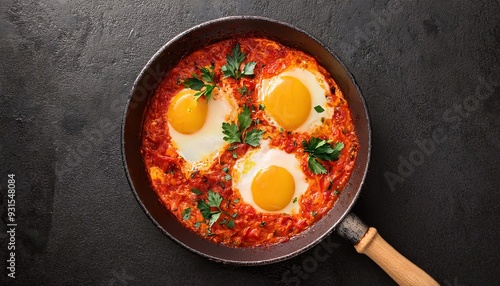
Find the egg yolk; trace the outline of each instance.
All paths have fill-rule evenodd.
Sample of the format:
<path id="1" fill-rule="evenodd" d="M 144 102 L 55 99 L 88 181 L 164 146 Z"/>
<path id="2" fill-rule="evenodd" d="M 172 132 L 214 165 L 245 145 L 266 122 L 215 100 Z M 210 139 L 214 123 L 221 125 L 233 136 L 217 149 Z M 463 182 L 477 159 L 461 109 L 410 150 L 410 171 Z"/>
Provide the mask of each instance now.
<path id="1" fill-rule="evenodd" d="M 191 134 L 196 132 L 202 128 L 206 120 L 208 107 L 206 99 L 201 96 L 198 100 L 194 98 L 195 90 L 184 89 L 174 96 L 168 108 L 167 114 L 168 120 L 173 128 L 178 132 L 184 134 Z"/>
<path id="2" fill-rule="evenodd" d="M 252 182 L 251 188 L 254 201 L 258 206 L 267 211 L 278 211 L 287 206 L 292 199 L 295 192 L 295 184 L 293 176 L 284 168 L 276 166 L 271 166 L 269 167 L 258 171 Z"/>
<path id="3" fill-rule="evenodd" d="M 268 95 L 264 99 L 265 108 L 280 126 L 288 130 L 293 130 L 301 126 L 307 119 L 311 110 L 311 96 L 309 90 L 301 81 L 294 77 L 288 76 L 282 76 L 280 81 Z"/>

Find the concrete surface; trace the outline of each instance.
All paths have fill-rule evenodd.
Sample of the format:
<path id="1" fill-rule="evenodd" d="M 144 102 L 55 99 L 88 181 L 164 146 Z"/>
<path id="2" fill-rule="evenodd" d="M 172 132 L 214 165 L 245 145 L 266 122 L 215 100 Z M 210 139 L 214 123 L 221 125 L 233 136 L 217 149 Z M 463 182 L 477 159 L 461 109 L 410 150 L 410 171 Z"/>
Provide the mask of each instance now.
<path id="1" fill-rule="evenodd" d="M 321 1 L 288 1 L 287 5 L 274 1 L 68 1 L 24 1 L 2 0 L 0 4 L 0 155 L 1 216 L 0 233 L 0 284 L 19 285 L 393 285 L 391 279 L 367 258 L 356 253 L 351 244 L 334 235 L 328 238 L 333 253 L 321 261 L 314 258 L 314 249 L 282 263 L 259 267 L 229 267 L 211 262 L 182 248 L 162 234 L 149 220 L 132 195 L 122 165 L 120 147 L 120 127 L 123 111 L 133 81 L 147 61 L 161 46 L 178 33 L 201 22 L 229 15 L 261 15 L 287 22 L 314 35 L 339 55 L 354 75 L 365 96 L 372 120 L 373 150 L 367 181 L 354 211 L 370 225 L 375 226 L 387 241 L 444 285 L 500 285 L 499 251 L 500 199 L 500 1 Z M 7 175 L 16 174 L 16 279 L 7 277 L 8 242 Z"/>

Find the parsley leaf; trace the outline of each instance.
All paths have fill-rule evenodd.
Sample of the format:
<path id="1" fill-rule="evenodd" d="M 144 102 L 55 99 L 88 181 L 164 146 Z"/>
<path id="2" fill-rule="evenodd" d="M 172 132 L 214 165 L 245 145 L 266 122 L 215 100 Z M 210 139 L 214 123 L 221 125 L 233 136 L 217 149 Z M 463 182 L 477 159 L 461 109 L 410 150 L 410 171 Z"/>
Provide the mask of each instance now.
<path id="1" fill-rule="evenodd" d="M 224 138 L 222 139 L 230 143 L 234 143 L 241 142 L 240 135 L 241 134 L 239 130 L 238 125 L 235 123 L 228 124 L 230 123 L 223 122 L 222 125 L 223 132 L 222 133 L 227 136 L 222 137 Z"/>
<path id="2" fill-rule="evenodd" d="M 243 108 L 243 112 L 238 115 L 239 131 L 242 132 L 247 129 L 251 125 L 252 121 L 250 117 L 250 112 L 249 108 L 245 105 Z"/>
<path id="3" fill-rule="evenodd" d="M 193 77 L 191 78 L 187 78 L 187 79 L 183 81 L 184 86 L 191 89 L 196 90 L 200 90 L 205 86 L 204 82 L 197 78 Z M 194 73 L 193 76 L 195 76 Z"/>
<path id="4" fill-rule="evenodd" d="M 260 145 L 260 141 L 262 138 L 264 131 L 265 130 L 260 130 L 255 128 L 250 131 L 246 133 L 246 135 L 243 142 L 253 147 L 256 147 Z"/>
<path id="5" fill-rule="evenodd" d="M 315 106 L 314 108 L 317 113 L 321 113 L 325 111 L 325 109 L 320 105 Z"/>
<path id="6" fill-rule="evenodd" d="M 247 56 L 241 51 L 239 44 L 236 44 L 232 50 L 231 54 L 226 55 L 226 65 L 222 66 L 221 70 L 225 77 L 232 77 L 237 80 L 243 76 L 250 76 L 254 75 L 254 69 L 257 62 L 250 62 L 244 65 L 243 70 L 244 71 L 240 71 L 240 66 L 243 62 Z"/>
<path id="7" fill-rule="evenodd" d="M 217 213 L 212 214 L 210 218 L 209 219 L 209 226 L 211 227 L 219 218 L 221 214 L 221 212 L 217 212 Z"/>
<path id="8" fill-rule="evenodd" d="M 183 220 L 189 220 L 191 216 L 191 210 L 190 208 L 186 208 L 186 210 L 185 208 L 182 214 L 183 214 Z"/>
<path id="9" fill-rule="evenodd" d="M 209 219 L 211 216 L 210 207 L 205 201 L 201 200 L 199 201 L 198 202 L 197 207 L 200 211 L 202 215 L 205 219 Z"/>
<path id="10" fill-rule="evenodd" d="M 237 89 L 239 93 L 243 96 L 249 93 L 249 91 L 245 85 L 241 86 L 243 87 Z"/>
<path id="11" fill-rule="evenodd" d="M 197 195 L 201 195 L 202 193 L 199 189 L 195 188 L 193 188 L 192 187 L 191 192 Z"/>
<path id="12" fill-rule="evenodd" d="M 317 161 L 314 157 L 310 156 L 308 158 L 308 165 L 311 171 L 315 174 L 326 174 L 327 172 L 324 166 Z"/>
<path id="13" fill-rule="evenodd" d="M 250 76 L 254 75 L 254 69 L 256 65 L 256 62 L 248 62 L 243 68 L 243 70 L 242 75 L 246 76 Z"/>
<path id="14" fill-rule="evenodd" d="M 218 220 L 222 214 L 235 218 L 238 213 L 230 214 L 222 210 L 220 206 L 224 198 L 217 193 L 209 189 L 208 194 L 208 203 L 203 200 L 198 201 L 197 206 L 201 213 L 204 219 L 208 220 L 208 224 L 210 228 Z M 234 222 L 231 218 L 229 221 L 225 218 L 219 223 L 226 225 L 229 229 L 234 227 Z M 211 206 L 217 208 L 217 210 L 213 211 L 210 210 Z M 186 209 L 183 214 L 185 218 Z M 190 208 L 189 210 L 189 218 L 190 216 Z"/>
<path id="15" fill-rule="evenodd" d="M 248 132 L 248 128 L 252 125 L 251 113 L 248 107 L 245 105 L 242 112 L 238 116 L 238 124 L 234 123 L 228 124 L 230 123 L 224 122 L 222 124 L 222 132 L 225 136 L 222 139 L 230 143 L 237 143 L 242 142 L 254 147 L 260 146 L 260 141 L 262 138 L 264 131 L 259 129 L 254 128 Z"/>
<path id="16" fill-rule="evenodd" d="M 308 159 L 308 165 L 311 171 L 315 174 L 325 174 L 327 171 L 325 167 L 319 162 L 316 160 L 318 159 L 326 161 L 337 161 L 340 155 L 340 151 L 344 148 L 344 142 L 338 142 L 332 147 L 328 141 L 318 138 L 312 137 L 308 144 L 305 140 L 302 143 L 304 147 L 306 152 L 310 153 Z"/>
<path id="17" fill-rule="evenodd" d="M 223 199 L 219 194 L 211 190 L 209 190 L 208 193 L 208 205 L 211 207 L 220 207 L 220 205 Z"/>
<path id="18" fill-rule="evenodd" d="M 204 67 L 200 69 L 202 75 L 202 79 L 206 82 L 209 83 L 213 83 L 214 79 L 214 68 L 213 64 L 208 68 Z"/>
<path id="19" fill-rule="evenodd" d="M 234 228 L 235 224 L 234 220 L 230 219 L 231 220 L 227 221 L 226 226 L 230 229 Z"/>
<path id="20" fill-rule="evenodd" d="M 196 74 L 193 73 L 191 78 L 188 78 L 183 81 L 183 85 L 188 88 L 199 91 L 194 95 L 197 100 L 199 97 L 204 96 L 206 97 L 207 101 L 210 99 L 213 89 L 217 86 L 214 82 L 214 76 L 215 76 L 213 63 L 210 67 L 202 67 L 200 70 L 201 74 L 201 78 Z"/>

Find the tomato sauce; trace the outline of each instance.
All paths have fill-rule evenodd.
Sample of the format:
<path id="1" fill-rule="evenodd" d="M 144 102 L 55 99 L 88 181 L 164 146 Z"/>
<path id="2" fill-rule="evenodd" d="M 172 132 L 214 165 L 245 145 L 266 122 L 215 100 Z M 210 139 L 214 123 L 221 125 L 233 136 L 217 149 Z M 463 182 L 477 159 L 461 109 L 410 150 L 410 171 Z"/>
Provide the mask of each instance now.
<path id="1" fill-rule="evenodd" d="M 286 241 L 303 231 L 322 218 L 332 207 L 348 181 L 353 169 L 358 149 L 358 139 L 355 132 L 350 110 L 341 90 L 326 70 L 320 66 L 314 58 L 302 52 L 267 39 L 250 37 L 226 40 L 205 47 L 185 57 L 173 68 L 169 71 L 157 90 L 149 105 L 143 126 L 141 151 L 150 177 L 151 185 L 168 210 L 172 212 L 184 226 L 213 242 L 235 247 L 264 246 Z M 234 91 L 234 97 L 240 107 L 246 105 L 253 108 L 252 119 L 259 119 L 259 128 L 265 130 L 264 139 L 270 140 L 270 146 L 278 148 L 295 155 L 301 163 L 301 168 L 309 184 L 309 188 L 299 201 L 301 207 L 299 212 L 290 214 L 259 213 L 253 207 L 242 200 L 237 190 L 232 189 L 231 180 L 225 180 L 227 169 L 231 170 L 237 160 L 253 147 L 242 143 L 233 143 L 231 149 L 227 147 L 208 170 L 186 172 L 184 166 L 185 162 L 171 143 L 166 115 L 169 104 L 173 96 L 184 87 L 180 81 L 200 73 L 200 68 L 214 64 L 215 82 L 222 82 Z M 323 124 L 311 134 L 285 131 L 268 123 L 259 107 L 256 87 L 259 79 L 272 77 L 292 66 L 315 69 L 324 75 L 331 90 L 327 97 L 329 106 L 334 109 L 332 118 L 323 118 Z M 307 165 L 308 153 L 304 152 L 303 140 L 309 141 L 312 136 L 343 143 L 344 147 L 337 161 L 321 161 L 328 173 L 322 175 L 314 174 Z M 226 64 L 226 56 L 238 42 L 246 57 L 245 62 L 256 61 L 255 76 L 236 79 L 224 77 L 220 68 Z M 223 212 L 211 228 L 198 207 L 198 202 L 207 200 L 209 189 L 218 194 L 223 198 L 220 208 Z M 243 95 L 236 91 L 245 86 L 249 93 Z M 194 193 L 192 189 L 200 190 L 201 194 Z M 234 225 L 226 224 L 230 220 L 234 221 Z M 212 212 L 219 209 L 212 207 Z"/>

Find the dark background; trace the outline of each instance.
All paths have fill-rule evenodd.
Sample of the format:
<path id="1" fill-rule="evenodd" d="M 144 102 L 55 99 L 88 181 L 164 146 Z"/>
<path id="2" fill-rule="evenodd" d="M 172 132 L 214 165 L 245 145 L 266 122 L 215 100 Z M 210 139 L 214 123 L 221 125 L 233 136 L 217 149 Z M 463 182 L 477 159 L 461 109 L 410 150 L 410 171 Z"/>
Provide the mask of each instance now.
<path id="1" fill-rule="evenodd" d="M 312 250 L 285 262 L 259 267 L 230 267 L 211 262 L 184 249 L 162 234 L 145 215 L 130 190 L 122 164 L 120 148 L 120 128 L 123 110 L 135 78 L 151 56 L 172 37 L 188 28 L 208 20 L 230 15 L 261 15 L 287 22 L 309 32 L 338 54 L 355 77 L 364 95 L 371 115 L 373 134 L 372 159 L 366 183 L 354 210 L 367 223 L 376 227 L 388 242 L 444 285 L 500 285 L 499 248 L 500 204 L 500 1 L 494 1 L 369 1 L 290 1 L 286 4 L 268 1 L 105 1 L 22 1 L 0 0 L 0 143 L 1 165 L 0 284 L 85 285 L 271 285 L 284 283 L 283 277 L 294 278 L 303 285 L 392 285 L 391 279 L 367 258 L 356 253 L 351 244 L 332 234 L 335 249 L 327 260 L 311 264 Z M 17 191 L 16 280 L 7 278 L 5 264 L 7 257 L 7 176 L 10 172 L 15 174 Z M 300 276 L 291 269 L 304 265 L 309 270 Z"/>

